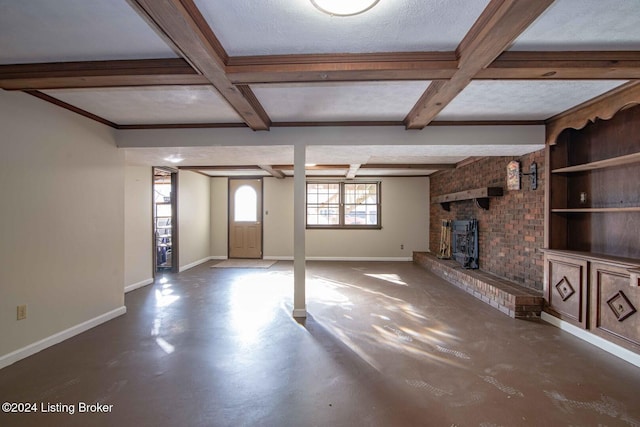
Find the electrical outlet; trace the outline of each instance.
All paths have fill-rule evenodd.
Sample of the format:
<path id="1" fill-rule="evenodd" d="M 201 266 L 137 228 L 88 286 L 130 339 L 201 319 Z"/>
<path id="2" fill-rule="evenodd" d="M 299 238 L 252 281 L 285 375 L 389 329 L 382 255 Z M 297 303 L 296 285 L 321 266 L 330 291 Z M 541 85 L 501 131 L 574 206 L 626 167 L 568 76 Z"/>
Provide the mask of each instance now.
<path id="1" fill-rule="evenodd" d="M 17 320 L 22 320 L 26 319 L 27 315 L 27 306 L 25 305 L 21 305 L 17 306 Z"/>
<path id="2" fill-rule="evenodd" d="M 401 244 L 400 247 L 401 250 L 404 250 L 404 244 Z"/>

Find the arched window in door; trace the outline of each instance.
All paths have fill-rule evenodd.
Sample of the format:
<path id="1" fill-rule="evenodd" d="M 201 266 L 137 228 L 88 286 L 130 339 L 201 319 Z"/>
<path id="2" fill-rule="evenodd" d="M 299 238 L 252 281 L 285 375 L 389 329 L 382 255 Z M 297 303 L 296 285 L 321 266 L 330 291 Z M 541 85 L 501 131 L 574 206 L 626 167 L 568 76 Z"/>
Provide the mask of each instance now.
<path id="1" fill-rule="evenodd" d="M 237 189 L 234 196 L 235 207 L 234 218 L 235 221 L 240 221 L 257 222 L 257 193 L 253 188 L 247 185 L 243 185 Z"/>

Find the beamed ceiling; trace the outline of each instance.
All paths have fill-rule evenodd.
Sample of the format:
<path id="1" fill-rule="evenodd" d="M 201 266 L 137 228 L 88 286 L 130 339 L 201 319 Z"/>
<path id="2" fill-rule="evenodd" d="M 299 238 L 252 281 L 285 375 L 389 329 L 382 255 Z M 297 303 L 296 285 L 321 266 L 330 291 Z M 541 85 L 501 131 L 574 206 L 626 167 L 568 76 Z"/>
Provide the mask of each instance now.
<path id="1" fill-rule="evenodd" d="M 569 112 L 630 88 L 636 90 L 640 75 L 640 1 L 627 0 L 382 0 L 365 14 L 349 17 L 328 16 L 315 9 L 309 0 L 274 0 L 267 2 L 247 0 L 0 0 L 0 87 L 9 91 L 22 91 L 117 129 L 245 128 L 260 132 L 283 127 L 400 127 L 411 133 L 435 126 L 542 126 Z M 308 151 L 307 160 L 320 164 L 309 173 L 328 176 L 427 175 L 442 168 L 449 168 L 471 156 L 496 155 L 520 155 L 542 147 L 529 145 L 430 147 L 398 145 L 392 142 L 376 147 L 317 147 Z M 129 164 L 166 164 L 163 158 L 179 150 L 187 165 L 209 175 L 272 175 L 281 177 L 291 174 L 292 151 L 290 146 L 252 146 L 181 147 L 176 141 L 175 147 L 126 149 Z"/>

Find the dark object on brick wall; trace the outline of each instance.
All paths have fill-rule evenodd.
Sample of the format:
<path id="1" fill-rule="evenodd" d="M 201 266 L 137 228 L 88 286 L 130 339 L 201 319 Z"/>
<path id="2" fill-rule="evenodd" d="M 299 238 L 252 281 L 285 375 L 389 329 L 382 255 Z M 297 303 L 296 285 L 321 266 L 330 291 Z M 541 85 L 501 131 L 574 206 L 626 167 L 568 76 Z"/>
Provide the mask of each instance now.
<path id="1" fill-rule="evenodd" d="M 452 238 L 451 242 L 452 246 L 452 257 L 466 269 L 478 269 L 479 250 L 478 243 L 478 223 L 476 219 L 468 220 L 456 220 L 452 221 L 451 232 Z"/>

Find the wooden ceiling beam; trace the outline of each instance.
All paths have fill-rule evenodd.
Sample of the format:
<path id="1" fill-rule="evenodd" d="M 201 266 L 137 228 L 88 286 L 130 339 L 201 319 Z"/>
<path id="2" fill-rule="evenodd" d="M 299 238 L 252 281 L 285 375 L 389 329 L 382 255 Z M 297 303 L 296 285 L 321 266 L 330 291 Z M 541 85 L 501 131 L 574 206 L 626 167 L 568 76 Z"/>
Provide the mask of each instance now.
<path id="1" fill-rule="evenodd" d="M 640 51 L 564 51 L 560 52 L 508 51 L 503 53 L 488 67 L 479 71 L 474 79 L 500 79 L 515 80 L 524 79 L 528 80 L 547 79 L 557 80 L 562 79 L 640 79 Z"/>
<path id="2" fill-rule="evenodd" d="M 181 55 L 186 60 L 216 88 L 220 94 L 253 130 L 268 130 L 270 126 L 270 120 L 262 108 L 256 105 L 256 99 L 248 100 L 241 91 L 228 78 L 225 70 L 227 57 L 225 52 L 192 0 L 167 0 L 163 1 L 149 0 L 128 0 L 130 4 L 152 27 L 166 39 L 170 39 Z"/>
<path id="3" fill-rule="evenodd" d="M 165 59 L 133 60 L 98 61 L 4 65 L 0 65 L 0 87 L 6 90 L 34 90 L 57 89 L 144 86 L 173 85 L 202 85 L 210 83 L 204 76 L 200 75 L 184 60 L 180 58 Z"/>
<path id="4" fill-rule="evenodd" d="M 303 82 L 404 80 L 422 80 L 449 79 L 457 70 L 457 60 L 455 52 L 399 52 L 395 53 L 332 54 L 282 55 L 230 57 L 226 69 L 229 79 L 236 84 Z"/>
<path id="5" fill-rule="evenodd" d="M 421 129 L 428 125 L 471 81 L 483 68 L 487 67 L 541 14 L 552 4 L 554 0 L 492 0 L 464 38 L 456 50 L 459 58 L 458 71 L 447 81 L 433 81 L 404 120 L 407 129 Z"/>
<path id="6" fill-rule="evenodd" d="M 134 124 L 118 125 L 117 129 L 128 130 L 159 129 L 194 129 L 217 128 L 247 128 L 246 123 L 217 122 L 219 123 L 212 122 L 208 123 L 175 123 L 153 124 Z M 271 127 L 338 127 L 401 127 L 405 125 L 400 121 L 360 121 L 338 122 L 327 122 L 320 121 L 316 122 L 272 122 Z M 475 121 L 464 120 L 466 121 L 432 121 L 428 126 L 524 126 L 545 125 L 545 120 L 497 120 Z"/>
<path id="7" fill-rule="evenodd" d="M 297 55 L 282 55 L 239 57 L 230 57 L 226 70 L 229 78 L 234 84 L 256 84 L 343 81 L 443 80 L 449 80 L 459 68 L 455 52 L 416 52 L 412 53 Z M 567 79 L 640 79 L 640 51 L 596 51 L 540 52 L 503 52 L 489 67 L 479 70 L 474 79 L 548 80 Z"/>
<path id="8" fill-rule="evenodd" d="M 453 52 L 423 52 L 415 53 L 321 55 L 280 55 L 253 57 L 231 57 L 226 70 L 229 78 L 250 102 L 254 99 L 247 84 L 301 82 L 413 80 L 445 80 L 454 75 L 458 62 L 452 59 Z M 7 90 L 32 90 L 179 85 L 210 85 L 209 79 L 197 73 L 183 58 L 101 61 L 0 65 L 0 88 Z M 619 79 L 640 79 L 640 51 L 590 51 L 552 52 L 508 51 L 503 53 L 488 67 L 479 71 L 473 79 L 506 80 Z"/>

